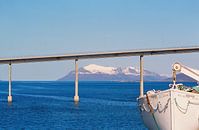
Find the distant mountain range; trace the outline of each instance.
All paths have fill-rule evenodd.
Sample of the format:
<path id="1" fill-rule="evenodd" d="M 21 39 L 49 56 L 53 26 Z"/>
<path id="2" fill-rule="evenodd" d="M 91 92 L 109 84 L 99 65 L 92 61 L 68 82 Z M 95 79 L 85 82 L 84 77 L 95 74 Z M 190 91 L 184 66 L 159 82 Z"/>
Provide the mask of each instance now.
<path id="1" fill-rule="evenodd" d="M 107 67 L 94 64 L 91 64 L 84 67 L 80 68 L 79 69 L 79 80 L 82 81 L 139 81 L 140 79 L 140 74 L 139 69 L 136 68 L 131 66 L 125 68 L 117 67 Z M 149 71 L 150 70 L 144 70 L 144 81 L 172 81 L 172 79 L 171 77 L 163 76 L 157 73 Z M 59 79 L 57 80 L 62 81 L 74 81 L 75 79 L 75 71 L 71 71 L 70 73 L 66 75 Z M 178 81 L 196 81 L 183 74 L 178 74 L 177 77 Z"/>
<path id="2" fill-rule="evenodd" d="M 84 81 L 139 81 L 140 76 L 139 73 L 139 69 L 130 66 L 122 69 L 121 67 L 115 68 L 117 67 L 108 67 L 92 64 L 86 66 L 85 67 L 79 68 L 79 80 Z M 144 79 L 147 81 L 161 81 L 166 79 L 169 77 L 163 76 L 162 76 L 154 72 L 148 71 L 149 70 L 144 70 Z M 64 81 L 64 80 L 68 81 L 76 79 L 75 78 L 75 71 L 71 71 L 70 73 L 59 79 L 58 80 Z"/>

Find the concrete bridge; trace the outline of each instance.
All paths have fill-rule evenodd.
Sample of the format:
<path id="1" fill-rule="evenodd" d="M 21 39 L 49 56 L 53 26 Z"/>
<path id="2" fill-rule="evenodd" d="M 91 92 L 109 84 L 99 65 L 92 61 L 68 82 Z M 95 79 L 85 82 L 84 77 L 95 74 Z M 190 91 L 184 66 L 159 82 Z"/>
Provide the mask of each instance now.
<path id="1" fill-rule="evenodd" d="M 33 62 L 46 62 L 53 61 L 70 60 L 74 60 L 75 62 L 75 93 L 74 100 L 75 102 L 79 102 L 78 89 L 78 60 L 89 59 L 103 58 L 118 57 L 138 56 L 140 57 L 140 96 L 143 96 L 144 93 L 143 92 L 144 87 L 143 82 L 143 57 L 146 56 L 162 55 L 171 54 L 190 53 L 199 52 L 199 46 L 195 46 L 197 47 L 176 48 L 169 48 L 157 49 L 137 50 L 126 51 L 108 52 L 91 53 L 71 54 L 60 55 L 48 56 L 39 56 L 29 57 L 9 58 L 1 58 L 0 60 L 0 64 L 8 64 L 9 68 L 9 75 L 8 98 L 8 102 L 12 102 L 12 96 L 11 92 L 12 82 L 12 64 L 28 63 Z"/>

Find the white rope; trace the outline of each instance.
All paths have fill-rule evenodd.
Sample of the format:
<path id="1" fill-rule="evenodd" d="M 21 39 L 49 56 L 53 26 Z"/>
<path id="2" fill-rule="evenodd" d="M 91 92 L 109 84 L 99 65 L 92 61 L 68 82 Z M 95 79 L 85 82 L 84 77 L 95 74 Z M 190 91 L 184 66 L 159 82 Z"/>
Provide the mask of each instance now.
<path id="1" fill-rule="evenodd" d="M 187 102 L 186 108 L 181 107 L 177 102 L 176 98 L 174 98 L 175 103 L 179 111 L 183 113 L 184 114 L 186 114 L 188 110 L 188 107 L 190 103 L 190 101 Z"/>
<path id="2" fill-rule="evenodd" d="M 152 108 L 155 112 L 158 111 L 160 113 L 165 112 L 168 107 L 170 101 L 170 97 L 167 101 L 167 102 L 163 108 L 163 109 L 160 110 L 160 105 L 161 105 L 160 101 L 157 103 L 156 108 L 152 106 Z M 151 112 L 150 111 L 150 109 L 147 109 L 144 103 L 141 105 L 140 106 L 141 111 Z"/>
<path id="3" fill-rule="evenodd" d="M 177 102 L 176 98 L 174 99 L 175 101 L 175 103 L 179 111 L 180 111 L 184 114 L 186 114 L 188 110 L 188 108 L 190 104 L 195 105 L 199 105 L 199 103 L 193 102 L 192 102 L 188 100 L 186 107 L 186 108 L 181 107 Z"/>

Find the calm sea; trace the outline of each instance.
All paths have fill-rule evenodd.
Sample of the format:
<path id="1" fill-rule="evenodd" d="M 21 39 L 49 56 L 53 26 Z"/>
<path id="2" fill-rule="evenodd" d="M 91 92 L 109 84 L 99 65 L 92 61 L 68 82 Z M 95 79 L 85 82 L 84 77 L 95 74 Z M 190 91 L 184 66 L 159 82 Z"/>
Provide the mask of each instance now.
<path id="1" fill-rule="evenodd" d="M 139 95 L 139 83 L 121 82 L 79 82 L 79 92 L 80 100 L 79 104 L 74 104 L 73 100 L 74 94 L 74 82 L 45 82 L 41 81 L 33 82 L 29 82 L 13 82 L 12 89 L 13 103 L 8 105 L 7 100 L 8 82 L 0 82 L 0 129 L 32 129 L 43 130 L 47 129 L 52 130 L 58 129 L 63 130 L 63 129 L 72 130 L 86 130 L 119 129 L 126 130 L 130 129 L 139 130 L 144 130 L 146 129 L 142 122 L 137 105 L 136 99 Z M 145 90 L 156 89 L 160 90 L 167 89 L 169 83 L 165 82 L 146 82 L 145 85 Z M 188 85 L 193 83 L 187 83 Z"/>

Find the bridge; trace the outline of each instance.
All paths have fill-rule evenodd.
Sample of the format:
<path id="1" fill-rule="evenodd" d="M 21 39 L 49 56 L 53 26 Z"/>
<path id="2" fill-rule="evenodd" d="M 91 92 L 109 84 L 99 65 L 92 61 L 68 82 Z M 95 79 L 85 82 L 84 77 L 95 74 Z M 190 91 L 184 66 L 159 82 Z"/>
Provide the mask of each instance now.
<path id="1" fill-rule="evenodd" d="M 152 49 L 140 50 L 121 51 L 111 52 L 106 52 L 90 53 L 70 54 L 61 55 L 45 56 L 22 57 L 16 58 L 1 58 L 0 60 L 0 64 L 8 64 L 9 68 L 8 73 L 9 71 L 9 75 L 8 96 L 8 102 L 12 102 L 12 90 L 11 92 L 12 84 L 12 64 L 28 63 L 33 62 L 48 62 L 53 61 L 70 60 L 74 60 L 75 62 L 75 91 L 74 100 L 75 102 L 79 102 L 78 89 L 78 60 L 91 59 L 103 58 L 120 57 L 139 56 L 140 58 L 140 96 L 143 96 L 144 94 L 144 90 L 143 71 L 143 62 L 144 64 L 143 57 L 146 56 L 164 55 L 169 54 L 175 54 L 190 53 L 199 52 L 199 46 L 197 46 L 195 47 L 175 48 Z"/>

